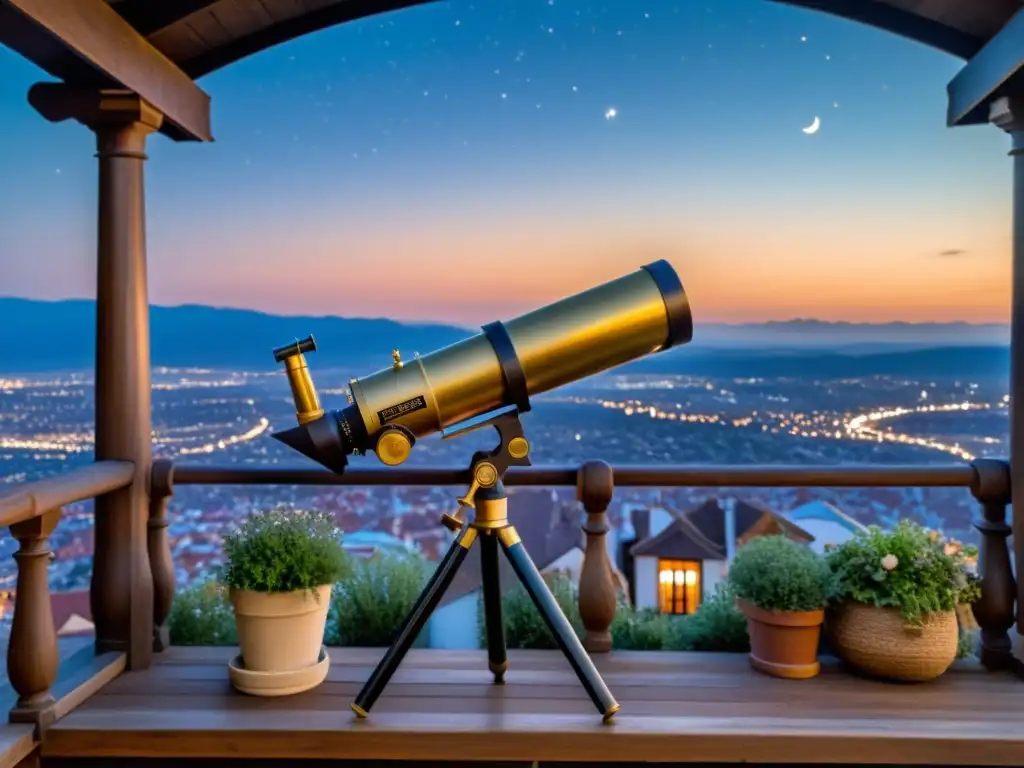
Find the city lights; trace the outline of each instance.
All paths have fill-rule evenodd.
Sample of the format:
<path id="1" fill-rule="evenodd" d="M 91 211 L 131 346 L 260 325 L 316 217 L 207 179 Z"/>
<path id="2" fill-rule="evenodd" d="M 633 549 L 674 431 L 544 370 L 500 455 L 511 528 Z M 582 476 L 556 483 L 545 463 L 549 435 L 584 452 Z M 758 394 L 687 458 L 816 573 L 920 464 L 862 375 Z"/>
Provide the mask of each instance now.
<path id="1" fill-rule="evenodd" d="M 592 404 L 619 411 L 624 415 L 690 424 L 717 425 L 739 429 L 754 428 L 761 432 L 811 439 L 844 440 L 863 440 L 894 443 L 947 453 L 967 461 L 974 459 L 976 455 L 957 443 L 931 437 L 878 428 L 882 423 L 917 414 L 934 414 L 985 410 L 1008 407 L 1009 396 L 1005 395 L 995 404 L 965 401 L 951 403 L 877 409 L 855 415 L 837 413 L 832 411 L 798 411 L 782 413 L 752 411 L 746 414 L 693 412 L 680 403 L 669 404 L 653 404 L 634 398 L 618 400 L 574 396 L 562 399 L 578 404 Z M 652 389 L 673 389 L 670 381 L 660 381 L 658 387 L 640 387 L 621 381 L 615 388 L 623 390 Z M 999 445 L 1002 441 L 994 437 L 980 436 L 971 439 L 985 445 Z M 732 391 L 718 388 L 718 395 L 732 404 L 736 396 Z M 786 398 L 770 397 L 769 400 L 786 402 Z M 754 383 L 756 380 L 737 380 L 737 383 Z M 710 384 L 703 388 L 707 391 L 716 391 Z M 972 392 L 978 385 L 968 385 Z"/>

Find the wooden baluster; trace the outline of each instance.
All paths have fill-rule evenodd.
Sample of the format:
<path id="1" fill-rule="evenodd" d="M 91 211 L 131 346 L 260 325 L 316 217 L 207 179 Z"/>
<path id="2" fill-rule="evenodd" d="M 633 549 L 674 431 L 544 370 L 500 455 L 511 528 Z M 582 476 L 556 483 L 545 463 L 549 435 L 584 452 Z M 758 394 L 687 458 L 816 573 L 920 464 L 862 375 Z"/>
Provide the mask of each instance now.
<path id="1" fill-rule="evenodd" d="M 1005 669 L 1013 664 L 1012 646 L 1008 631 L 1015 621 L 1014 611 L 1016 588 L 1007 541 L 1012 529 L 1007 523 L 1007 506 L 1010 502 L 1010 469 L 1007 462 L 993 459 L 978 459 L 971 464 L 976 473 L 971 488 L 972 495 L 982 504 L 982 516 L 974 522 L 974 526 L 981 534 L 979 553 L 978 573 L 981 579 L 981 596 L 972 607 L 974 617 L 981 629 L 981 661 L 988 669 Z"/>
<path id="2" fill-rule="evenodd" d="M 153 616 L 154 620 L 153 637 L 153 652 L 161 652 L 170 646 L 167 623 L 175 594 L 176 576 L 167 528 L 167 507 L 173 495 L 173 462 L 161 458 L 153 463 L 150 481 L 150 497 L 147 546 L 154 591 Z"/>
<path id="3" fill-rule="evenodd" d="M 43 726 L 44 713 L 54 702 L 51 688 L 57 677 L 59 662 L 57 635 L 54 625 L 48 577 L 48 566 L 52 558 L 48 538 L 55 528 L 61 516 L 61 510 L 57 508 L 10 527 L 11 535 L 19 542 L 20 548 L 14 555 L 18 567 L 14 614 L 7 655 L 8 678 L 20 698 L 10 713 L 10 721 L 38 723 Z"/>
<path id="4" fill-rule="evenodd" d="M 606 535 L 609 530 L 606 511 L 614 492 L 613 469 L 604 461 L 591 461 L 582 465 L 577 475 L 577 496 L 588 516 L 582 530 L 587 535 L 579 586 L 578 603 L 580 615 L 586 631 L 583 641 L 585 649 L 593 654 L 612 651 L 612 639 L 609 629 L 615 616 L 617 604 L 617 592 L 611 561 L 608 553 Z"/>

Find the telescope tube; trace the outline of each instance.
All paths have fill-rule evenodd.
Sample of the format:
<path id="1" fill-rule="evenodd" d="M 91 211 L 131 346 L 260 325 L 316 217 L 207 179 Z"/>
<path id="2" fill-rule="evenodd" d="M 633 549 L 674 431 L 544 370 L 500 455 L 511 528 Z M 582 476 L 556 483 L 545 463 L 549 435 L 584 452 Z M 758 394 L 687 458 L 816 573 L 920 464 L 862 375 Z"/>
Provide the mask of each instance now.
<path id="1" fill-rule="evenodd" d="M 692 321 L 689 304 L 678 276 L 667 261 L 661 260 L 632 273 L 503 323 L 493 324 L 479 334 L 393 368 L 386 369 L 350 383 L 352 396 L 366 434 L 372 436 L 385 426 L 397 423 L 419 438 L 506 405 L 519 405 L 521 411 L 530 407 L 505 374 L 508 366 L 501 364 L 511 356 L 517 357 L 527 395 L 536 395 L 664 349 L 687 343 L 692 337 Z"/>
<path id="2" fill-rule="evenodd" d="M 530 411 L 530 397 L 659 351 L 687 343 L 692 339 L 692 319 L 688 300 L 677 274 L 668 262 L 661 259 L 630 274 L 505 322 L 488 323 L 479 334 L 403 364 L 397 354 L 393 367 L 350 381 L 351 405 L 273 436 L 336 472 L 342 472 L 351 453 L 377 449 L 377 436 L 398 430 L 416 439 L 511 404 L 521 412 Z"/>

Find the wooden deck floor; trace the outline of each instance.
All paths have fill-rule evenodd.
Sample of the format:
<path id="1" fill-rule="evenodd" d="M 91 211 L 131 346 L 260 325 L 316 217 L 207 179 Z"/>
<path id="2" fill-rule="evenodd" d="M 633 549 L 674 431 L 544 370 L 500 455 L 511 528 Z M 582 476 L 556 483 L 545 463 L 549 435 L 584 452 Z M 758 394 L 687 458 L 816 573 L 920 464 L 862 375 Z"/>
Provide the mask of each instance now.
<path id="1" fill-rule="evenodd" d="M 809 681 L 780 681 L 750 671 L 745 655 L 621 652 L 594 659 L 623 708 L 611 724 L 603 724 L 561 654 L 553 651 L 512 651 L 507 685 L 493 686 L 483 652 L 413 650 L 366 721 L 355 720 L 348 706 L 382 653 L 374 649 L 331 649 L 332 665 L 327 682 L 314 691 L 283 699 L 260 699 L 233 692 L 227 681 L 226 664 L 233 650 L 222 648 L 176 648 L 161 655 L 149 671 L 122 675 L 57 723 L 45 734 L 43 757 L 112 757 L 307 758 L 607 762 L 719 762 L 974 765 L 1024 765 L 1024 681 L 972 667 L 958 667 L 933 684 L 899 685 L 855 678 L 828 664 L 820 677 Z"/>

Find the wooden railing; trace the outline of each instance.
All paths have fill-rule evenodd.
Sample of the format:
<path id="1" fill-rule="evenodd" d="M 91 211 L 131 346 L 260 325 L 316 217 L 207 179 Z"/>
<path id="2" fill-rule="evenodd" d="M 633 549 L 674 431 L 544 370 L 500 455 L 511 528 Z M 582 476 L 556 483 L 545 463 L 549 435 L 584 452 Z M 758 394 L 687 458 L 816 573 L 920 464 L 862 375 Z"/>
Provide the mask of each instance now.
<path id="1" fill-rule="evenodd" d="M 10 721 L 42 724 L 51 717 L 55 701 L 52 689 L 57 678 L 60 661 L 57 633 L 53 618 L 48 576 L 48 565 L 53 556 L 47 541 L 61 519 L 63 507 L 124 488 L 132 482 L 135 470 L 133 462 L 107 461 L 94 463 L 44 480 L 19 485 L 0 495 L 0 526 L 8 527 L 20 546 L 14 557 L 17 563 L 17 576 L 13 620 L 7 654 L 8 679 L 19 698 L 10 713 Z"/>
<path id="2" fill-rule="evenodd" d="M 967 487 L 982 507 L 974 526 L 981 534 L 979 572 L 982 582 L 982 597 L 973 610 L 981 631 L 981 662 L 995 670 L 1015 666 L 1008 629 L 1013 625 L 1016 590 L 1007 539 L 1011 532 L 1007 517 L 1010 494 L 1009 466 L 1005 461 L 984 459 L 969 464 L 946 466 L 623 466 L 614 468 L 601 461 L 590 461 L 578 467 L 510 468 L 504 481 L 510 486 L 575 486 L 586 517 L 583 527 L 586 537 L 579 592 L 579 610 L 585 629 L 584 644 L 590 652 L 603 652 L 611 649 L 610 629 L 616 610 L 616 590 L 605 539 L 608 527 L 607 509 L 616 487 Z M 352 468 L 342 475 L 315 469 L 303 469 L 174 465 L 168 460 L 154 462 L 148 548 L 156 597 L 154 604 L 155 650 L 167 647 L 166 624 L 174 594 L 175 578 L 167 528 L 167 506 L 176 485 L 247 485 L 448 486 L 469 485 L 469 470 L 454 468 Z"/>
<path id="3" fill-rule="evenodd" d="M 1004 461 L 983 459 L 964 466 L 851 466 L 829 467 L 760 466 L 616 466 L 595 460 L 576 467 L 512 468 L 505 478 L 509 486 L 575 486 L 585 514 L 584 560 L 580 579 L 579 610 L 585 629 L 584 644 L 592 653 L 611 650 L 610 628 L 616 611 L 616 589 L 605 539 L 608 529 L 607 510 L 616 486 L 625 487 L 968 487 L 982 507 L 975 526 L 981 534 L 979 570 L 982 580 L 982 596 L 973 609 L 981 631 L 981 660 L 988 668 L 1020 668 L 1012 653 L 1009 631 L 1014 621 L 1015 585 L 1007 539 L 1012 534 L 1007 515 L 1010 493 L 1009 465 Z M 131 462 L 102 461 L 46 480 L 19 485 L 0 495 L 0 525 L 7 526 L 18 543 L 15 607 L 7 661 L 10 682 L 18 697 L 9 720 L 43 725 L 55 715 L 54 689 L 59 663 L 57 636 L 52 613 L 46 566 L 52 557 L 47 540 L 59 522 L 63 506 L 125 488 L 132 482 L 136 469 Z M 469 470 L 450 468 L 353 469 L 342 476 L 315 469 L 191 466 L 159 460 L 152 465 L 148 539 L 148 557 L 154 588 L 153 614 L 154 650 L 167 648 L 166 624 L 175 592 L 175 572 L 167 529 L 167 507 L 176 485 L 364 485 L 458 486 L 468 484 Z M 92 579 L 92 604 L 103 604 L 105 580 Z M 99 561 L 109 554 L 98 550 L 94 556 Z"/>

